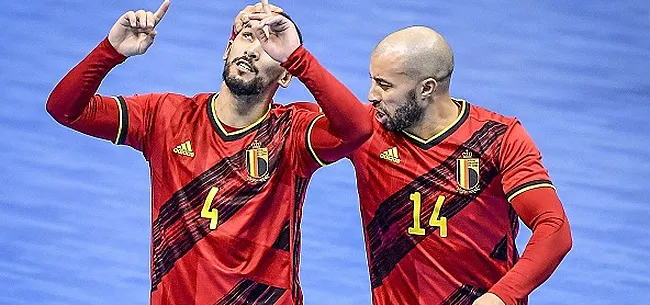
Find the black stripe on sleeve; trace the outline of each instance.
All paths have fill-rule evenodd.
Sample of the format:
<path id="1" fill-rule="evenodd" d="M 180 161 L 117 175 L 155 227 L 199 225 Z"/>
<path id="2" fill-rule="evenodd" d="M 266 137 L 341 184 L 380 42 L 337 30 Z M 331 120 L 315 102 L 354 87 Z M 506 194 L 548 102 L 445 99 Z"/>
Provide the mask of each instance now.
<path id="1" fill-rule="evenodd" d="M 516 187 L 511 190 L 506 194 L 506 198 L 510 201 L 514 195 L 518 194 L 519 193 L 523 190 L 534 186 L 544 184 L 549 185 L 552 187 L 554 186 L 550 180 L 540 179 L 542 180 L 536 180 L 527 182 L 520 185 Z"/>
<path id="2" fill-rule="evenodd" d="M 118 145 L 123 145 L 125 142 L 129 124 L 128 119 L 128 114 L 127 105 L 125 100 L 121 95 L 116 97 L 118 103 L 119 109 L 119 113 L 120 117 L 119 120 L 118 133 L 116 137 L 115 144 Z"/>

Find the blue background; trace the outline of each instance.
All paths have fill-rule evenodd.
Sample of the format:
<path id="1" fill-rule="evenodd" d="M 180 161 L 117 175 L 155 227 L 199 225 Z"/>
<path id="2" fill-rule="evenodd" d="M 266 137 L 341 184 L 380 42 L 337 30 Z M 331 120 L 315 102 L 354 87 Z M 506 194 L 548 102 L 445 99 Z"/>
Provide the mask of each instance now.
<path id="1" fill-rule="evenodd" d="M 650 211 L 647 188 L 650 171 L 650 75 L 650 3 L 646 1 L 495 1 L 341 1 L 333 0 L 311 1 L 277 0 L 301 27 L 307 48 L 364 102 L 369 88 L 368 70 L 369 54 L 379 40 L 392 31 L 413 24 L 429 25 L 444 34 L 455 51 L 456 65 L 451 94 L 492 110 L 520 118 L 542 151 L 544 160 L 563 200 L 573 229 L 574 247 L 552 278 L 531 295 L 531 304 L 647 304 L 650 299 Z M 137 151 L 78 134 L 56 124 L 43 110 L 48 94 L 61 77 L 102 40 L 118 17 L 127 10 L 156 9 L 160 1 L 4 0 L 0 11 L 0 202 L 0 304 L 147 304 L 149 291 L 149 180 L 146 162 Z M 170 91 L 188 94 L 218 90 L 221 79 L 222 56 L 234 15 L 250 1 L 174 1 L 159 31 L 156 42 L 146 55 L 132 58 L 111 73 L 100 88 L 101 94 L 126 94 Z M 309 189 L 304 212 L 303 231 L 302 281 L 307 304 L 369 304 L 370 293 L 353 171 L 347 159 L 318 171 Z M 311 100 L 311 96 L 298 81 L 278 94 L 278 101 Z M 518 243 L 522 249 L 530 233 L 523 227 Z"/>

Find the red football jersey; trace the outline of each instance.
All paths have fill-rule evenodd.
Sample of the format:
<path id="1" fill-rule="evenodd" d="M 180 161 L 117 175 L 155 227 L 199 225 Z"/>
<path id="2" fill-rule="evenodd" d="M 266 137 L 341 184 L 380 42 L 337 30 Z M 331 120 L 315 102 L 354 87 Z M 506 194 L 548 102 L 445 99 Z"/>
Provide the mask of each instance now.
<path id="1" fill-rule="evenodd" d="M 320 115 L 318 105 L 310 103 L 296 103 L 285 106 L 273 104 L 265 116 L 248 127 L 232 132 L 220 123 L 214 109 L 216 94 L 199 94 L 191 98 L 175 94 L 149 94 L 130 97 L 113 97 L 120 118 L 115 143 L 128 145 L 142 151 L 149 163 L 152 183 L 152 230 L 151 303 L 156 305 L 167 304 L 302 304 L 302 295 L 298 274 L 300 251 L 300 230 L 301 210 L 309 179 L 320 164 L 311 153 L 308 139 L 311 128 Z M 101 111 L 96 115 L 114 116 L 114 111 Z"/>
<path id="2" fill-rule="evenodd" d="M 518 120 L 506 117 L 460 100 L 456 100 L 460 114 L 456 121 L 438 134 L 426 140 L 405 132 L 394 133 L 386 130 L 375 120 L 375 131 L 372 138 L 350 156 L 356 171 L 372 290 L 372 299 L 374 305 L 457 304 L 470 304 L 489 289 L 514 265 L 518 258 L 515 240 L 518 230 L 518 217 L 508 201 L 520 193 L 537 187 L 553 187 L 546 169 L 542 166 L 540 153 Z"/>
<path id="3" fill-rule="evenodd" d="M 370 119 L 351 121 L 346 119 L 366 114 L 367 109 L 301 45 L 282 65 L 306 86 L 320 104 L 296 103 L 285 106 L 270 104 L 267 113 L 252 125 L 239 129 L 220 124 L 215 108 L 217 94 L 199 94 L 191 98 L 176 94 L 151 94 L 128 97 L 108 97 L 95 94 L 107 72 L 127 59 L 105 39 L 59 82 L 48 98 L 46 109 L 57 122 L 83 133 L 133 147 L 141 151 L 149 163 L 152 183 L 152 229 L 151 304 L 302 304 L 299 275 L 301 209 L 310 176 L 320 166 L 345 156 L 369 137 L 372 130 Z M 320 109 L 334 115 L 327 119 Z M 346 134 L 343 139 L 336 134 Z M 316 152 L 326 158 L 321 160 Z"/>

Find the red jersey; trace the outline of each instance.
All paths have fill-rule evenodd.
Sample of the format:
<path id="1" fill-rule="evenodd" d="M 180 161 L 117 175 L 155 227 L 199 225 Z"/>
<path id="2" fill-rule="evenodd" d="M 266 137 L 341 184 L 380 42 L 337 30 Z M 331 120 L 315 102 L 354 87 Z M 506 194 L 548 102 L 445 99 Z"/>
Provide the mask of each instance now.
<path id="1" fill-rule="evenodd" d="M 519 122 L 460 100 L 455 100 L 461 112 L 456 121 L 438 134 L 426 140 L 405 132 L 396 133 L 385 130 L 376 120 L 374 135 L 350 156 L 356 171 L 372 290 L 373 304 L 470 304 L 489 289 L 511 269 L 519 257 L 515 242 L 518 230 L 518 217 L 508 200 L 522 192 L 539 187 L 553 187 L 538 150 Z"/>
<path id="2" fill-rule="evenodd" d="M 340 159 L 367 139 L 372 131 L 370 120 L 348 120 L 366 114 L 367 109 L 301 45 L 284 64 L 286 68 L 306 85 L 320 104 L 296 103 L 285 106 L 270 103 L 267 113 L 256 122 L 239 130 L 220 124 L 215 108 L 217 94 L 200 94 L 190 97 L 170 93 L 108 97 L 94 94 L 108 71 L 126 59 L 105 40 L 65 76 L 53 91 L 47 103 L 48 112 L 60 123 L 83 133 L 133 147 L 141 151 L 149 163 L 152 185 L 152 219 L 151 304 L 158 305 L 214 304 L 303 304 L 299 276 L 301 209 L 309 180 L 314 171 L 326 162 Z"/>
<path id="3" fill-rule="evenodd" d="M 248 302 L 259 304 L 293 304 L 301 299 L 298 274 L 301 208 L 310 176 L 320 164 L 309 154 L 307 138 L 310 127 L 320 115 L 317 104 L 301 103 L 286 106 L 272 105 L 264 118 L 246 128 L 231 133 L 218 121 L 214 106 L 215 94 L 200 94 L 191 98 L 173 94 L 152 94 L 126 98 L 116 97 L 123 118 L 118 136 L 118 144 L 126 144 L 142 151 L 151 168 L 153 216 L 152 235 L 152 304 L 241 304 Z"/>

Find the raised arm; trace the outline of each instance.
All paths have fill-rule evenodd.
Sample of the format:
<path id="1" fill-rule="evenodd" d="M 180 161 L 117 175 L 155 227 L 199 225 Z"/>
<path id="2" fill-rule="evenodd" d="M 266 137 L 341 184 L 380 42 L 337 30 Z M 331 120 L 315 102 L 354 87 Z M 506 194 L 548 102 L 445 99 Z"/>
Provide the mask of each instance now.
<path id="1" fill-rule="evenodd" d="M 353 93 L 316 61 L 318 60 L 301 45 L 296 28 L 292 21 L 284 16 L 271 14 L 269 9 L 266 14 L 253 14 L 249 16 L 250 20 L 260 21 L 253 25 L 253 29 L 264 50 L 273 58 L 280 63 L 293 75 L 299 78 L 306 86 L 312 94 L 324 113 L 323 117 L 317 120 L 310 135 L 311 145 L 314 149 L 317 158 L 325 162 L 332 162 L 344 157 L 366 141 L 372 133 L 371 117 L 368 113 L 368 109 L 355 97 Z"/>
<path id="2" fill-rule="evenodd" d="M 144 54 L 152 44 L 156 34 L 155 27 L 162 19 L 171 3 L 167 0 L 154 12 L 147 12 L 140 10 L 136 12 L 130 11 L 121 16 L 111 29 L 107 38 L 102 41 L 92 52 L 70 71 L 66 75 L 56 86 L 49 96 L 46 106 L 48 112 L 57 122 L 86 134 L 113 141 L 117 143 L 119 139 L 119 129 L 124 118 L 122 116 L 125 112 L 123 103 L 120 99 L 95 95 L 102 81 L 111 69 L 124 61 L 129 56 Z"/>

